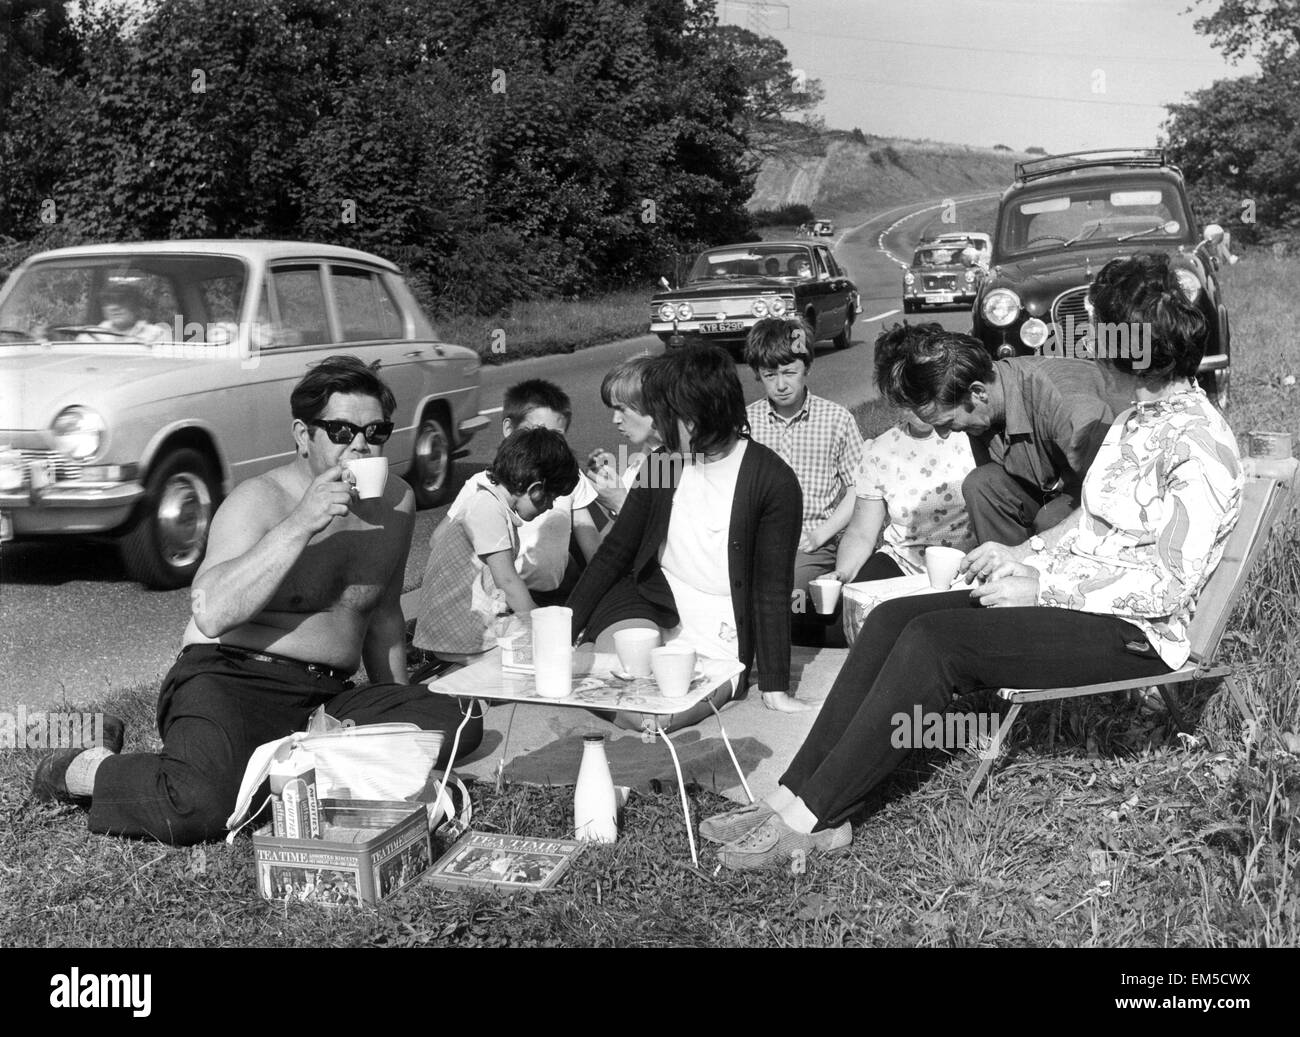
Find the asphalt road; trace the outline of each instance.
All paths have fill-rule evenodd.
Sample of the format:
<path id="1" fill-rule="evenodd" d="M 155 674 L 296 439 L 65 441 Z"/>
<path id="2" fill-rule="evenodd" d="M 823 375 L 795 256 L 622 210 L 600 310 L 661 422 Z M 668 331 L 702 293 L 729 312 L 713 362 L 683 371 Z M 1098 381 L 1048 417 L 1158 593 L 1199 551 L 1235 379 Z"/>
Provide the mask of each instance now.
<path id="1" fill-rule="evenodd" d="M 13 710 L 21 703 L 30 710 L 83 705 L 129 686 L 158 683 L 174 659 L 188 615 L 188 591 L 147 592 L 128 579 L 111 544 L 63 539 L 5 546 L 0 557 L 0 709 Z M 940 206 L 911 204 L 881 213 L 844 232 L 833 244 L 835 254 L 859 288 L 863 307 L 850 348 L 836 353 L 823 343 L 809 381 L 813 391 L 850 407 L 876 396 L 870 382 L 871 342 L 882 326 L 901 319 L 901 262 L 924 231 L 955 228 L 939 224 Z M 564 387 L 574 401 L 574 418 L 569 438 L 580 460 L 597 445 L 617 449 L 618 440 L 598 393 L 601 378 L 613 365 L 630 356 L 663 350 L 658 338 L 648 335 L 577 352 L 483 369 L 483 408 L 497 408 L 505 385 L 527 377 L 547 377 Z M 442 513 L 441 509 L 418 516 L 407 575 L 408 587 L 418 582 L 427 556 L 429 535 Z M 500 441 L 499 421 L 493 421 L 488 431 L 476 438 L 467 464 L 485 464 Z M 954 330 L 970 330 L 969 312 L 952 309 L 925 314 Z M 759 398 L 762 390 L 747 368 L 740 372 L 748 400 Z"/>

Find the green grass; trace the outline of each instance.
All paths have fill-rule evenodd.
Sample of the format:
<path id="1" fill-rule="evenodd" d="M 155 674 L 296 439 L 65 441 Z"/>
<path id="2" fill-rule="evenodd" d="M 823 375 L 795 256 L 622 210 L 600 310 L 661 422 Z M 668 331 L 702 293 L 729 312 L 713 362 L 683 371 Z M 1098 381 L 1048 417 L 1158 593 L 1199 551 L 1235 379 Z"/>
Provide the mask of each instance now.
<path id="1" fill-rule="evenodd" d="M 486 364 L 498 364 L 539 356 L 568 353 L 592 346 L 649 333 L 649 301 L 655 289 L 647 286 L 622 290 L 587 299 L 554 299 L 517 302 L 495 317 L 464 317 L 441 323 L 438 328 L 442 340 L 475 349 Z"/>
<path id="2" fill-rule="evenodd" d="M 691 868 L 675 792 L 633 797 L 619 843 L 585 852 L 554 892 L 509 897 L 417 886 L 377 910 L 267 905 L 255 893 L 249 840 L 191 850 L 89 835 L 80 811 L 24 803 L 35 751 L 0 755 L 0 945 L 655 946 L 1275 946 L 1300 944 L 1300 757 L 1286 750 L 1281 735 L 1300 730 L 1300 649 L 1291 632 L 1300 608 L 1300 517 L 1294 504 L 1242 598 L 1223 651 L 1230 658 L 1264 660 L 1246 669 L 1245 690 L 1262 718 L 1258 728 L 1245 731 L 1218 683 L 1199 684 L 1180 696 L 1186 717 L 1198 725 L 1194 741 L 1177 737 L 1166 717 L 1120 695 L 1026 709 L 1012 755 L 972 806 L 960 794 L 976 763 L 966 756 L 916 755 L 869 803 L 847 854 L 809 859 L 806 874 L 739 875 L 720 870 L 707 843 L 699 872 Z M 1281 379 L 1300 370 L 1300 347 L 1283 304 L 1300 264 L 1251 256 L 1229 272 L 1228 293 L 1234 316 L 1234 429 L 1297 429 L 1300 390 Z M 571 790 L 474 787 L 476 828 L 553 837 L 570 829 Z M 106 704 L 129 719 L 128 749 L 154 749 L 153 687 L 124 689 Z M 869 434 L 893 420 L 886 407 L 866 405 L 857 415 Z M 711 792 L 693 789 L 696 817 L 722 805 Z"/>

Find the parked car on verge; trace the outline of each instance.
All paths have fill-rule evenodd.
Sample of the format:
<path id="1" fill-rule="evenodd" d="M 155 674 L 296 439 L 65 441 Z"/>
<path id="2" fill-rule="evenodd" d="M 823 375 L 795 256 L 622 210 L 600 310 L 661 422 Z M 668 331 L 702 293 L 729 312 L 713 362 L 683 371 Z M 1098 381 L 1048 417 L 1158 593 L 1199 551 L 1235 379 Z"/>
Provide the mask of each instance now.
<path id="1" fill-rule="evenodd" d="M 830 339 L 837 350 L 849 346 L 853 321 L 861 310 L 857 289 L 824 243 L 770 241 L 721 246 L 701 253 L 679 289 L 661 280 L 662 289 L 651 300 L 651 329 L 670 347 L 710 340 L 738 352 L 751 328 L 760 318 L 798 313 L 808 319 L 818 341 Z"/>
<path id="2" fill-rule="evenodd" d="M 116 537 L 130 575 L 151 587 L 177 587 L 189 582 L 202 559 L 211 517 L 221 498 L 239 482 L 287 462 L 293 454 L 288 403 L 291 389 L 314 363 L 340 352 L 376 362 L 397 398 L 394 433 L 382 449 L 393 473 L 407 476 L 422 507 L 435 506 L 449 494 L 452 460 L 488 420 L 479 414 L 479 357 L 471 350 L 441 342 L 392 263 L 353 249 L 307 243 L 241 240 L 195 240 L 65 248 L 33 256 L 19 267 L 0 290 L 0 526 L 5 537 L 108 534 Z"/>
<path id="3" fill-rule="evenodd" d="M 905 313 L 919 312 L 925 305 L 969 305 L 974 301 L 986 270 L 978 264 L 978 250 L 966 237 L 959 240 L 927 240 L 920 243 L 914 252 L 912 264 L 903 274 L 903 300 Z"/>
<path id="4" fill-rule="evenodd" d="M 1217 274 L 1219 261 L 1215 253 L 1224 231 L 1213 223 L 1198 232 L 1180 170 L 1167 162 L 1162 148 L 1075 152 L 1016 164 L 1016 180 L 1001 196 L 990 273 L 984 280 L 973 308 L 974 332 L 995 357 L 1033 353 L 1060 355 L 1060 347 L 1075 350 L 1093 334 L 1087 292 L 1094 275 L 1110 260 L 1152 250 L 1168 253 L 1184 294 L 1201 309 L 1210 328 L 1209 340 L 1200 366 L 1199 381 L 1221 408 L 1227 406 L 1230 369 L 1230 328 Z"/>
<path id="5" fill-rule="evenodd" d="M 813 222 L 812 233 L 815 236 L 832 236 L 834 233 L 834 227 L 832 222 L 828 220 L 817 220 Z"/>

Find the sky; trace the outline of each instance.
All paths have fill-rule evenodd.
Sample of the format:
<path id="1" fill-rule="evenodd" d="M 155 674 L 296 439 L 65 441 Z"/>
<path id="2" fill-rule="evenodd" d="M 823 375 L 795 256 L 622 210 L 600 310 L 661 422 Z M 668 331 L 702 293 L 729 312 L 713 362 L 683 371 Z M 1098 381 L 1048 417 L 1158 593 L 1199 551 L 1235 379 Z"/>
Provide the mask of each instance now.
<path id="1" fill-rule="evenodd" d="M 720 20 L 772 35 L 786 46 L 793 68 L 821 82 L 827 97 L 814 113 L 823 116 L 828 127 L 874 134 L 987 146 L 1001 143 L 1017 149 L 1038 145 L 1052 152 L 1097 148 L 1155 145 L 1167 113 L 1163 106 L 1215 81 L 1256 71 L 1253 62 L 1232 66 L 1191 26 L 1202 10 L 1191 0 L 784 0 L 717 0 Z"/>

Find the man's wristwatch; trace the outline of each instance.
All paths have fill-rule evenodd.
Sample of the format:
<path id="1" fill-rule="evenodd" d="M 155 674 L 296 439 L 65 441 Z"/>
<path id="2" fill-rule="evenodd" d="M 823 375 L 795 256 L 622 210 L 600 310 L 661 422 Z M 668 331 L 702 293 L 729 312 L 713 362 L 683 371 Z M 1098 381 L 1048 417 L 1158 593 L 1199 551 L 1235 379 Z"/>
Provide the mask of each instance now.
<path id="1" fill-rule="evenodd" d="M 1031 552 L 1036 554 L 1044 551 L 1047 545 L 1043 538 L 1036 534 L 1029 538 L 1028 543 Z"/>

